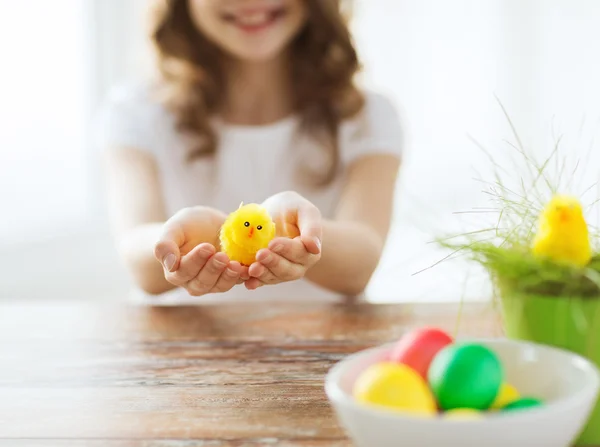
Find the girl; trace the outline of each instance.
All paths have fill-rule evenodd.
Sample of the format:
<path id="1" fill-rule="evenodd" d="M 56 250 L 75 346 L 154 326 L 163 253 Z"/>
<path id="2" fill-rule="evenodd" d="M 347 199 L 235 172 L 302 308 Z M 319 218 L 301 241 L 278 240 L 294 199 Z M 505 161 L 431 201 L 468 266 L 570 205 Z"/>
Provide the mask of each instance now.
<path id="1" fill-rule="evenodd" d="M 157 2 L 151 37 L 156 51 L 158 75 L 154 81 L 134 88 L 122 88 L 112 96 L 104 116 L 102 145 L 107 156 L 108 197 L 120 252 L 137 285 L 147 298 L 165 299 L 204 295 L 204 299 L 261 297 L 315 299 L 362 293 L 379 261 L 390 223 L 394 187 L 400 160 L 401 136 L 397 113 L 385 97 L 359 90 L 352 81 L 360 65 L 337 0 L 162 0 Z M 235 210 L 241 201 L 263 203 L 275 219 L 280 233 L 267 248 L 259 252 L 250 268 L 229 260 L 219 249 L 218 233 L 227 213 Z"/>

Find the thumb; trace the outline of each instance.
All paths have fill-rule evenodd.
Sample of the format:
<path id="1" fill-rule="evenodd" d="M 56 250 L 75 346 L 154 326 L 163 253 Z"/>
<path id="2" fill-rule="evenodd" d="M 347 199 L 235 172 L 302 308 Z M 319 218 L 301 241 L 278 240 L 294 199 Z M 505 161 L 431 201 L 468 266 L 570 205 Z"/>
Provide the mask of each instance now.
<path id="1" fill-rule="evenodd" d="M 297 217 L 301 240 L 309 253 L 318 254 L 321 252 L 322 231 L 322 221 L 321 214 L 318 208 L 308 201 L 298 207 L 298 213 Z"/>
<path id="2" fill-rule="evenodd" d="M 178 269 L 181 256 L 179 247 L 183 244 L 185 237 L 182 229 L 179 224 L 171 223 L 167 222 L 159 239 L 155 245 L 154 254 L 157 259 L 164 267 L 167 271 L 172 272 Z"/>

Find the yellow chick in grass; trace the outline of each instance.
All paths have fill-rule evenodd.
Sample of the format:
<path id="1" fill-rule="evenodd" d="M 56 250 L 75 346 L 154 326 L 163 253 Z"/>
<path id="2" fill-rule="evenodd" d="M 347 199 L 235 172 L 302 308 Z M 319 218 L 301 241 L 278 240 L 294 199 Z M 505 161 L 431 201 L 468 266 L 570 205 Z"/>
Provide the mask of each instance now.
<path id="1" fill-rule="evenodd" d="M 240 262 L 240 264 L 247 266 L 251 265 L 255 260 L 256 253 L 260 250 L 267 247 L 270 241 L 275 237 L 276 233 L 275 223 L 265 208 L 257 204 L 250 204 L 244 205 L 242 202 L 237 210 L 231 213 L 227 218 L 221 228 L 220 233 L 221 250 L 232 260 Z"/>
<path id="2" fill-rule="evenodd" d="M 588 229 L 583 213 L 582 205 L 576 198 L 563 195 L 557 195 L 551 199 L 542 212 L 539 219 L 539 229 L 533 242 L 532 251 L 534 255 L 552 260 L 558 263 L 568 264 L 583 268 L 590 262 L 592 255 Z"/>

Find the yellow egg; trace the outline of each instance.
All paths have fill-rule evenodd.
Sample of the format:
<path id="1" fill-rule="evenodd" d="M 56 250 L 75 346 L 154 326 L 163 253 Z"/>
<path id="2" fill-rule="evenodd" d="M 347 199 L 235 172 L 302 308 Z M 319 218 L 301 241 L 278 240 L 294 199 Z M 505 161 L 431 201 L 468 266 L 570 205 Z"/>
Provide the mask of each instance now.
<path id="1" fill-rule="evenodd" d="M 408 412 L 427 416 L 436 414 L 437 410 L 436 404 L 432 394 L 423 378 L 416 372 L 406 365 L 383 362 L 369 366 L 357 379 L 353 388 L 353 394 L 356 400 L 363 404 L 384 407 L 390 410 Z"/>
<path id="2" fill-rule="evenodd" d="M 520 398 L 520 395 L 517 389 L 513 386 L 507 383 L 503 383 L 499 392 L 495 400 L 490 408 L 496 410 L 502 409 L 504 407 L 508 404 Z"/>
<path id="3" fill-rule="evenodd" d="M 481 419 L 483 416 L 481 412 L 477 410 L 468 408 L 458 408 L 447 411 L 442 414 L 445 419 L 460 420 L 470 420 Z"/>

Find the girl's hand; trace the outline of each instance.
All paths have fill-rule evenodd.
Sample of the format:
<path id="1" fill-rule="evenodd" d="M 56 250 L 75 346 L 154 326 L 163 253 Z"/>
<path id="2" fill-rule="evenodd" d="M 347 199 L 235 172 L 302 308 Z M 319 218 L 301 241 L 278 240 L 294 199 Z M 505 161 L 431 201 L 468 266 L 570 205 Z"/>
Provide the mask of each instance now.
<path id="1" fill-rule="evenodd" d="M 250 278 L 245 282 L 247 289 L 255 289 L 265 284 L 273 284 L 300 279 L 304 276 L 306 272 L 320 260 L 322 231 L 321 214 L 317 207 L 296 192 L 283 192 L 270 197 L 262 204 L 269 212 L 276 223 L 277 237 L 270 242 L 268 248 L 259 251 L 256 257 L 257 261 L 249 267 Z"/>
<path id="2" fill-rule="evenodd" d="M 223 214 L 213 209 L 205 207 L 184 208 L 165 223 L 162 236 L 155 246 L 155 257 L 162 263 L 165 277 L 172 285 L 185 288 L 191 296 L 199 296 L 209 293 L 225 292 L 229 290 L 235 285 L 249 278 L 248 269 L 229 259 L 224 253 L 217 253 L 218 237 L 218 231 L 225 218 Z"/>

